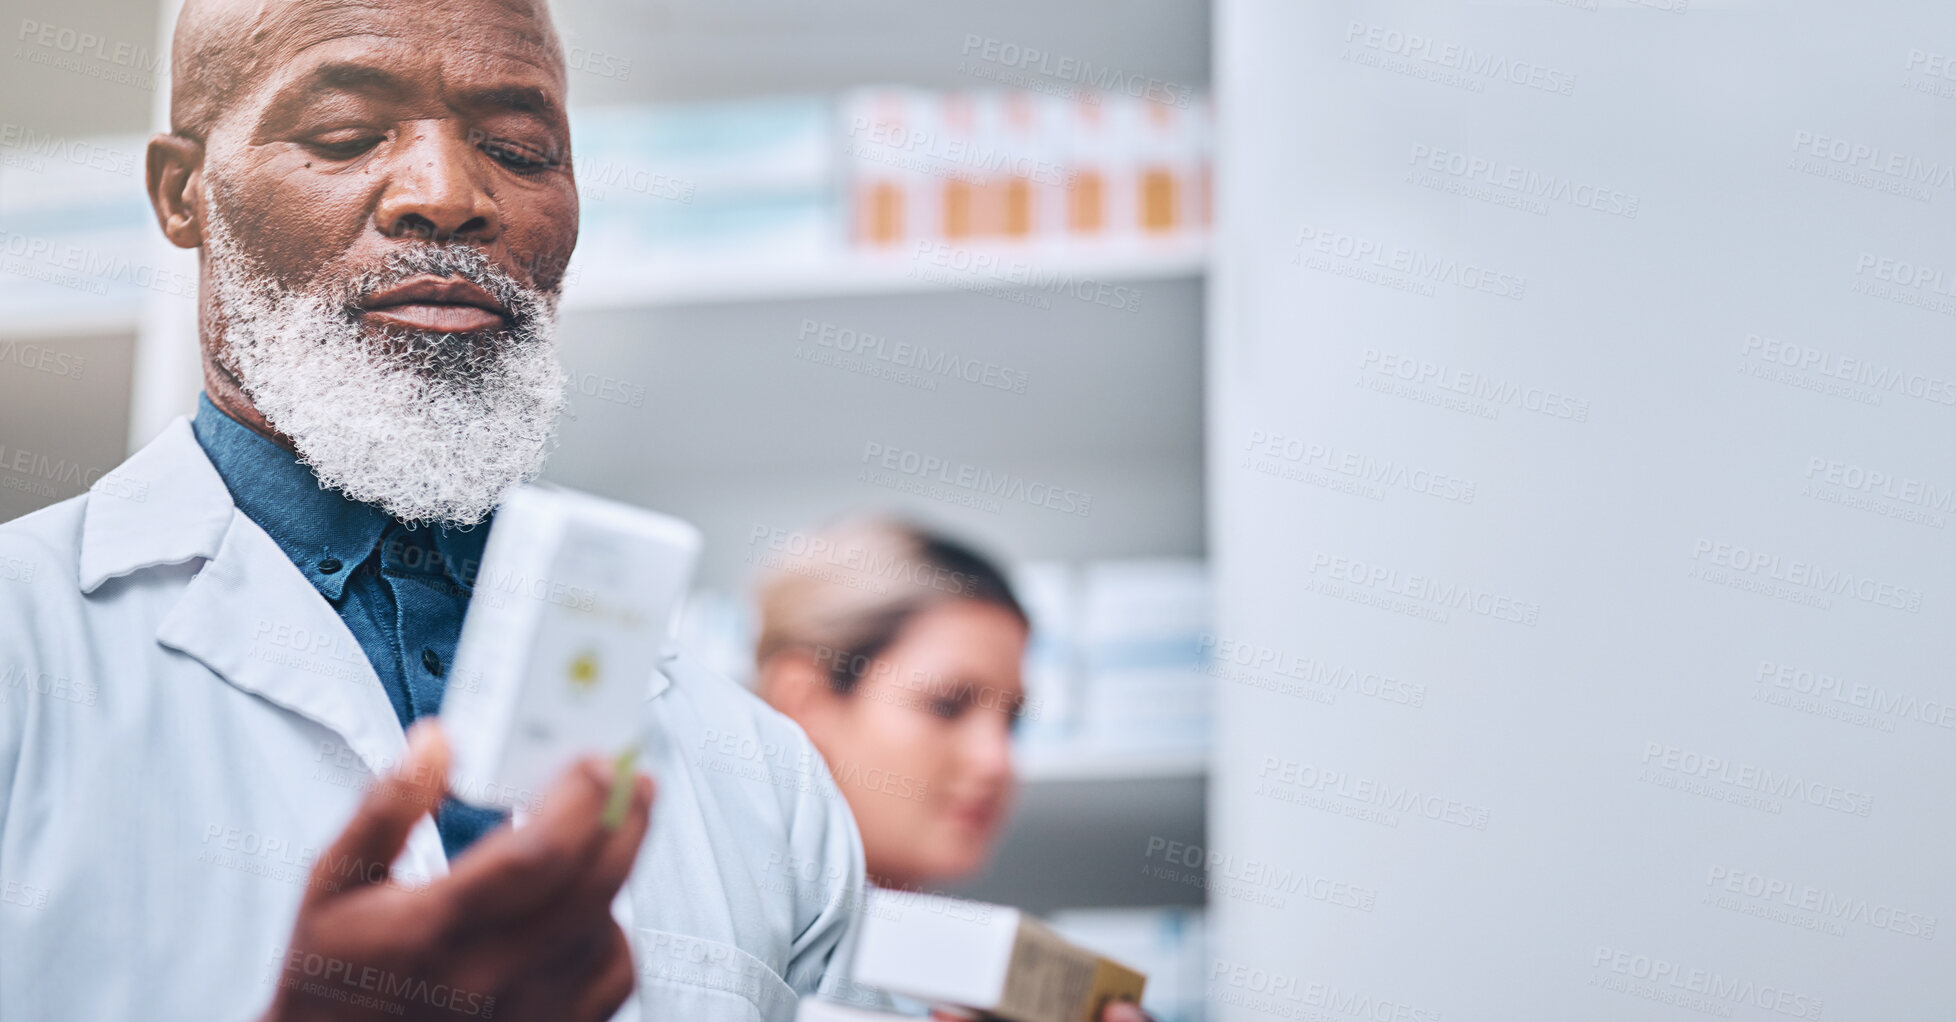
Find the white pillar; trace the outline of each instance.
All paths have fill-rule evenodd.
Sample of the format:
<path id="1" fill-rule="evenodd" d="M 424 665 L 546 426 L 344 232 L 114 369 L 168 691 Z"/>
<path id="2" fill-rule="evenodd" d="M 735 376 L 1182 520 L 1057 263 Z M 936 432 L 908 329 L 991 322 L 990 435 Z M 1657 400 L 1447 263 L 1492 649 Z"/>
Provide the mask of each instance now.
<path id="1" fill-rule="evenodd" d="M 1883 6 L 1690 0 L 1382 3 L 1218 0 L 1219 216 L 1210 299 L 1210 547 L 1218 575 L 1220 680 L 1209 856 L 1236 869 L 1211 895 L 1218 943 L 1209 971 L 1217 1017 L 1230 1022 L 1316 1017 L 1416 1020 L 1873 1019 L 1924 1017 L 1946 1003 L 1956 886 L 1949 790 L 1956 766 L 1956 695 L 1949 669 L 1956 600 L 1956 117 L 1956 8 L 1924 0 Z"/>
<path id="2" fill-rule="evenodd" d="M 175 416 L 193 411 L 201 380 L 195 300 L 167 287 L 145 291 L 136 337 L 131 384 L 128 444 L 131 452 L 148 442 Z M 159 230 L 153 232 L 145 256 L 159 278 L 177 281 L 197 280 L 196 252 L 172 246 Z M 158 23 L 158 52 L 167 53 L 182 0 L 161 0 Z M 169 130 L 169 90 L 167 76 L 159 73 L 152 118 L 154 131 Z"/>

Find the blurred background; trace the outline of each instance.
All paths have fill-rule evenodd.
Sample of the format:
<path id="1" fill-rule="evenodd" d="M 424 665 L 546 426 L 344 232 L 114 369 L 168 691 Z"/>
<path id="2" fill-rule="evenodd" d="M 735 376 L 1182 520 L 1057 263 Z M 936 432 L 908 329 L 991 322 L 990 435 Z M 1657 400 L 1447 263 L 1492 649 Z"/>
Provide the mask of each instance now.
<path id="1" fill-rule="evenodd" d="M 1031 710 L 1018 735 L 1019 807 L 991 870 L 959 894 L 1029 907 L 1154 973 L 1150 1007 L 1167 1020 L 1199 1017 L 1203 870 L 1176 863 L 1170 879 L 1148 873 L 1170 846 L 1201 848 L 1210 715 L 1200 664 L 1210 605 L 1204 534 L 1204 288 L 1211 207 L 1210 9 L 1206 0 L 953 3 L 562 0 L 552 5 L 567 53 L 582 221 L 560 332 L 574 394 L 546 480 L 687 517 L 706 532 L 706 556 L 685 632 L 716 668 L 745 682 L 753 670 L 753 580 L 805 549 L 812 529 L 846 511 L 887 510 L 969 541 L 1007 566 L 1035 621 L 1026 674 Z M 0 415 L 0 521 L 77 494 L 195 401 L 194 261 L 162 244 L 143 192 L 143 146 L 166 110 L 168 2 L 18 0 L 18 31 L 29 48 L 0 63 L 0 94 L 36 98 L 7 106 L 0 139 Z"/>

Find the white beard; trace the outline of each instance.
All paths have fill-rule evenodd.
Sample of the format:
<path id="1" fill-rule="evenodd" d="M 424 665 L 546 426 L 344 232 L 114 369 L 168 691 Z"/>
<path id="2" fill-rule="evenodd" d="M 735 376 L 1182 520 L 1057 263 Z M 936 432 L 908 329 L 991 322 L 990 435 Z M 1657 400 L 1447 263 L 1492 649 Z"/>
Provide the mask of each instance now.
<path id="1" fill-rule="evenodd" d="M 270 425 L 288 438 L 321 483 L 404 521 L 463 527 L 481 522 L 512 486 L 531 480 L 542 470 L 565 397 L 565 379 L 555 344 L 556 296 L 521 284 L 470 245 L 406 242 L 383 271 L 305 291 L 288 290 L 254 268 L 225 223 L 212 213 L 208 257 L 216 307 L 225 331 L 223 355 L 246 395 Z M 378 335 L 363 329 L 354 307 L 363 296 L 423 272 L 466 279 L 485 289 L 510 311 L 510 326 L 492 334 L 469 337 L 402 329 Z"/>

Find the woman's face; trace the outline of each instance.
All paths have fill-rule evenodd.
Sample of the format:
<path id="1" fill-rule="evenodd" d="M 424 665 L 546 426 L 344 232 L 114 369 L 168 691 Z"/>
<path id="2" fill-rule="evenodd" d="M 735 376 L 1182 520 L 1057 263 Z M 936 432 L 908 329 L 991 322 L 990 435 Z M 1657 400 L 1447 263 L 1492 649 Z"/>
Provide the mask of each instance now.
<path id="1" fill-rule="evenodd" d="M 824 756 L 859 825 L 871 878 L 890 886 L 926 886 L 958 879 L 982 867 L 1005 819 L 1014 784 L 1010 738 L 1025 695 L 1020 672 L 1027 639 L 1026 627 L 1006 609 L 976 601 L 958 600 L 931 607 L 912 618 L 846 696 L 828 691 L 808 701 L 809 712 L 796 715 Z"/>

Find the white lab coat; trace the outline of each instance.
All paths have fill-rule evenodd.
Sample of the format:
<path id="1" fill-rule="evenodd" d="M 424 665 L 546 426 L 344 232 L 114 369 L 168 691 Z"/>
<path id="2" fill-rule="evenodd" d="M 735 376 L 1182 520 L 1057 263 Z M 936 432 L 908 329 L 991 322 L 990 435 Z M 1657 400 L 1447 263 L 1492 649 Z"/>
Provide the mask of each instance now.
<path id="1" fill-rule="evenodd" d="M 0 1018 L 8 1022 L 253 1019 L 280 981 L 326 982 L 347 994 L 445 1002 L 462 1018 L 494 1015 L 480 995 L 386 978 L 312 975 L 283 955 L 311 862 L 342 829 L 372 778 L 401 762 L 405 737 L 377 678 L 344 623 L 267 535 L 238 509 L 183 418 L 84 494 L 0 526 Z M 641 764 L 659 783 L 650 831 L 616 913 L 634 945 L 639 991 L 618 1018 L 699 1022 L 791 1019 L 797 995 L 838 983 L 845 935 L 860 905 L 863 855 L 851 814 L 801 730 L 736 685 L 690 666 L 684 657 L 667 662 L 646 706 Z M 434 821 L 424 817 L 395 866 L 398 875 L 432 877 L 447 871 Z"/>

